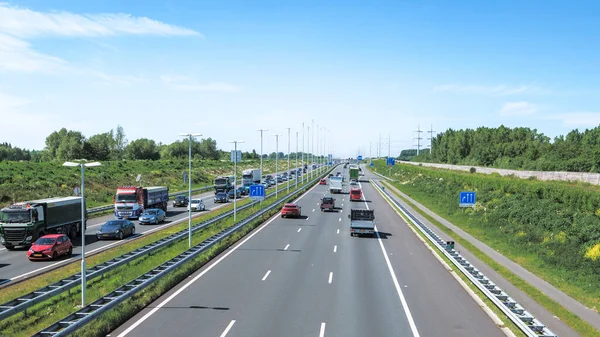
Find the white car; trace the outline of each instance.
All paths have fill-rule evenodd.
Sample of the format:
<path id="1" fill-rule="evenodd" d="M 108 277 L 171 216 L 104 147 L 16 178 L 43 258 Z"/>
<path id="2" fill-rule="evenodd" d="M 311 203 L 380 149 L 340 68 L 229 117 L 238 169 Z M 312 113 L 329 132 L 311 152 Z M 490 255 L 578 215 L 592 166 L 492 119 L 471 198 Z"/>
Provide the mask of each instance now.
<path id="1" fill-rule="evenodd" d="M 188 212 L 190 209 L 191 206 L 192 211 L 205 211 L 206 209 L 206 207 L 202 199 L 192 199 L 188 207 Z"/>

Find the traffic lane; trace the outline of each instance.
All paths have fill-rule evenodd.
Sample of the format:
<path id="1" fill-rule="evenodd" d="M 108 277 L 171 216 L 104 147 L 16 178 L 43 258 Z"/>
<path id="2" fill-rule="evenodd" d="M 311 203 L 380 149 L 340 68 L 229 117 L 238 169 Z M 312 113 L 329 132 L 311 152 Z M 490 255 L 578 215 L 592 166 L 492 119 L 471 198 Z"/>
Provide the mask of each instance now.
<path id="1" fill-rule="evenodd" d="M 2 278 L 11 281 L 16 281 L 42 273 L 54 268 L 70 263 L 75 260 L 80 259 L 81 253 L 80 238 L 72 239 L 74 245 L 73 250 L 73 255 L 70 257 L 64 256 L 54 260 L 29 261 L 25 255 L 26 248 L 19 250 L 11 251 L 0 260 L 6 266 L 2 268 Z M 177 217 L 173 217 L 158 225 L 139 225 L 136 220 L 136 234 L 132 236 L 126 237 L 122 240 L 113 239 L 109 240 L 98 240 L 94 231 L 90 233 L 90 228 L 86 233 L 86 256 L 94 254 L 98 252 L 127 242 L 138 237 L 152 233 L 173 225 L 177 222 L 186 219 L 188 215 L 187 211 L 182 211 Z M 220 204 L 219 206 L 213 205 L 211 209 L 215 209 L 228 205 L 226 204 Z M 194 212 L 193 218 L 197 217 L 206 212 Z"/>
<path id="2" fill-rule="evenodd" d="M 201 279 L 190 285 L 163 307 L 129 333 L 128 336 L 137 336 L 171 334 L 176 330 L 180 336 L 195 335 L 201 330 L 203 335 L 218 336 L 233 317 L 238 320 L 250 311 L 262 311 L 266 310 L 256 303 L 265 298 L 265 292 L 270 293 L 272 289 L 271 275 L 290 273 L 301 255 L 295 248 L 302 247 L 294 240 L 294 236 L 309 241 L 306 234 L 310 228 L 299 226 L 310 222 L 311 218 L 305 219 L 282 219 L 278 213 L 272 219 L 270 224 L 253 232 L 252 237 L 237 247 L 228 249 L 194 274 L 204 274 Z M 110 335 L 121 335 L 121 333 L 154 308 L 172 294 L 166 294 Z M 298 202 L 301 204 L 316 203 L 320 196 L 309 193 Z M 186 308 L 193 309 L 198 307 L 219 308 L 223 310 L 172 310 L 172 308 Z M 189 325 L 179 334 L 181 324 Z M 231 254 L 220 263 L 215 262 L 227 255 Z M 252 304 L 247 309 L 246 304 Z M 279 259 L 283 263 L 276 263 Z M 269 270 L 273 271 L 266 275 Z"/>
<path id="3" fill-rule="evenodd" d="M 500 337 L 505 335 L 454 278 L 439 262 L 408 227 L 370 183 L 361 183 L 365 197 L 371 201 L 368 207 L 375 210 L 376 222 L 380 237 L 388 238 L 381 241 L 386 250 L 397 279 L 402 288 L 420 334 L 424 336 L 455 336 L 459 337 L 478 336 L 496 336 Z M 379 240 L 368 240 L 375 242 Z"/>

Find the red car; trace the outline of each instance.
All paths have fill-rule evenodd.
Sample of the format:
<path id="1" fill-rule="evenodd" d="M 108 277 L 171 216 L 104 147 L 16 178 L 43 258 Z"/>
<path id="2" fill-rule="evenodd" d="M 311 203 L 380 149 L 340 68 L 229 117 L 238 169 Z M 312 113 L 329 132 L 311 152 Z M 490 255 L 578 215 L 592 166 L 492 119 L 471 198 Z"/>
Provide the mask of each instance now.
<path id="1" fill-rule="evenodd" d="M 361 201 L 362 199 L 362 190 L 359 188 L 352 188 L 350 191 L 350 201 Z"/>
<path id="2" fill-rule="evenodd" d="M 281 212 L 281 216 L 282 218 L 290 216 L 296 217 L 300 217 L 301 215 L 301 206 L 298 205 L 293 203 L 289 203 L 284 205 Z"/>
<path id="3" fill-rule="evenodd" d="M 324 178 L 320 180 L 319 184 L 322 185 L 326 185 L 326 179 Z"/>
<path id="4" fill-rule="evenodd" d="M 73 246 L 67 235 L 63 234 L 52 234 L 48 235 L 45 235 L 39 238 L 30 248 L 27 253 L 28 260 L 54 259 L 61 255 L 65 255 L 69 256 L 72 255 Z"/>

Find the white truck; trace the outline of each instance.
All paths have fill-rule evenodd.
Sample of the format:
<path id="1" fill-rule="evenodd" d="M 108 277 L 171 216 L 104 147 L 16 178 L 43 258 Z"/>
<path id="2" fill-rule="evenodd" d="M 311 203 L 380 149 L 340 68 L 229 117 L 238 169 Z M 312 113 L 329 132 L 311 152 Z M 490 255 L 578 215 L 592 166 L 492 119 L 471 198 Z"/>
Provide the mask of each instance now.
<path id="1" fill-rule="evenodd" d="M 244 170 L 242 173 L 242 185 L 247 186 L 247 185 L 251 185 L 255 183 L 260 183 L 261 181 L 262 173 L 260 169 L 247 169 L 249 170 Z"/>
<path id="2" fill-rule="evenodd" d="M 343 188 L 342 187 L 342 178 L 341 176 L 337 177 L 333 176 L 329 178 L 330 182 L 330 186 L 329 189 L 331 194 L 338 193 L 342 193 Z"/>
<path id="3" fill-rule="evenodd" d="M 351 213 L 347 216 L 350 218 L 350 232 L 351 236 L 359 236 L 365 234 L 371 235 L 372 237 L 376 237 L 375 229 L 374 214 L 374 210 L 360 209 L 351 209 Z"/>

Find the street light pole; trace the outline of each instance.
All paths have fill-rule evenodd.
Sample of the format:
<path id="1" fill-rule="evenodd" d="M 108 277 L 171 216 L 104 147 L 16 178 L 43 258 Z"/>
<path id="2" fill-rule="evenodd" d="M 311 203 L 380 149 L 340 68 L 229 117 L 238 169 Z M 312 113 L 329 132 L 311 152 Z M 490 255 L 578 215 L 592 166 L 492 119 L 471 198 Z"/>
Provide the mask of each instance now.
<path id="1" fill-rule="evenodd" d="M 312 129 L 311 136 L 311 144 L 312 142 L 311 151 L 311 157 L 312 161 L 311 166 L 311 180 L 313 177 L 312 163 L 314 163 L 314 132 L 315 134 L 314 127 L 314 119 L 312 120 L 312 124 L 311 131 Z"/>
<path id="2" fill-rule="evenodd" d="M 276 184 L 275 183 L 276 191 L 276 200 L 278 197 L 278 189 L 279 181 L 277 180 L 278 164 L 278 146 L 279 134 L 276 134 L 272 136 L 275 136 L 276 138 L 276 178 L 275 176 Z"/>
<path id="3" fill-rule="evenodd" d="M 302 130 L 303 130 L 302 134 L 303 138 L 302 137 L 303 142 L 302 151 L 302 182 L 304 185 L 305 174 L 304 169 L 305 161 L 304 163 L 305 149 L 305 132 L 304 121 L 302 124 Z"/>
<path id="4" fill-rule="evenodd" d="M 237 204 L 237 160 L 238 162 L 237 153 L 237 144 L 240 143 L 244 143 L 244 141 L 236 140 L 235 141 L 231 141 L 228 143 L 233 143 L 234 145 L 234 157 L 233 155 L 234 161 L 234 179 L 233 188 L 234 208 L 234 223 L 236 222 Z"/>
<path id="5" fill-rule="evenodd" d="M 196 133 L 189 133 L 187 134 L 181 133 L 180 136 L 188 137 L 189 156 L 188 181 L 188 245 L 190 249 L 192 245 L 192 211 L 191 207 L 192 197 L 192 177 L 191 173 L 192 163 L 192 137 L 202 136 L 202 134 Z"/>
<path id="6" fill-rule="evenodd" d="M 297 190 L 298 182 L 298 172 L 299 174 L 298 167 L 298 138 L 299 134 L 297 130 L 296 133 L 296 169 L 295 178 L 296 178 L 295 183 L 295 187 Z"/>
<path id="7" fill-rule="evenodd" d="M 288 127 L 288 144 L 287 165 L 288 177 L 287 188 L 287 192 L 289 195 L 289 189 L 290 183 L 289 178 L 291 178 L 290 169 L 290 134 L 291 128 Z"/>
<path id="8" fill-rule="evenodd" d="M 84 307 L 86 306 L 86 273 L 87 271 L 85 259 L 85 242 L 86 220 L 87 215 L 85 201 L 85 167 L 96 167 L 102 164 L 98 162 L 84 163 L 64 162 L 63 166 L 71 167 L 75 167 L 80 166 L 81 172 L 81 222 L 80 226 L 81 242 L 81 286 L 82 290 L 81 297 L 81 306 Z"/>
<path id="9" fill-rule="evenodd" d="M 261 177 L 260 179 L 262 184 L 263 180 L 263 174 L 264 176 L 263 167 L 263 133 L 264 131 L 268 131 L 268 129 L 260 129 L 256 131 L 259 131 L 261 135 L 261 144 L 260 151 L 261 155 L 260 156 L 260 167 Z M 261 197 L 260 204 L 262 207 L 262 199 Z"/>

